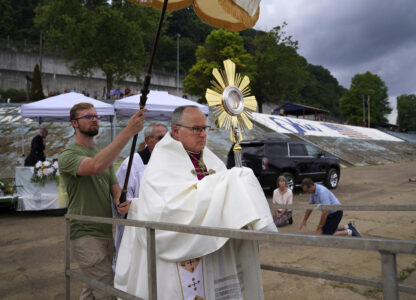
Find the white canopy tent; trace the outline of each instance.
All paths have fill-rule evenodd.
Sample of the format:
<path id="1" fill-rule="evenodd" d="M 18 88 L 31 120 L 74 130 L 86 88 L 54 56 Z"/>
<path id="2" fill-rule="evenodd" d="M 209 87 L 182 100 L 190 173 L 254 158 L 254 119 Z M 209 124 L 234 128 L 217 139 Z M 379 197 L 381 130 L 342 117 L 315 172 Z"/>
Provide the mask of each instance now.
<path id="1" fill-rule="evenodd" d="M 93 104 L 99 116 L 101 116 L 103 121 L 107 121 L 111 122 L 112 130 L 112 140 L 114 137 L 114 109 L 113 105 L 85 96 L 82 94 L 74 92 L 66 93 L 28 104 L 22 104 L 21 108 L 22 124 L 22 155 L 24 155 L 24 145 L 23 118 L 29 118 L 40 123 L 45 122 L 69 122 L 70 109 L 77 103 L 86 102 Z"/>
<path id="2" fill-rule="evenodd" d="M 74 92 L 66 93 L 28 104 L 23 104 L 21 107 L 21 115 L 25 118 L 30 118 L 40 123 L 43 122 L 50 122 L 69 121 L 69 115 L 71 107 L 74 105 L 81 102 L 87 102 L 93 104 L 98 114 L 102 117 L 104 121 L 111 121 L 114 115 L 114 109 L 113 105 L 85 96 L 82 94 Z"/>
<path id="3" fill-rule="evenodd" d="M 150 91 L 146 104 L 147 113 L 146 114 L 146 119 L 151 119 L 161 121 L 167 121 L 171 119 L 171 116 L 174 109 L 180 106 L 190 105 L 194 105 L 198 107 L 206 116 L 209 112 L 208 106 L 200 104 L 196 102 L 169 94 L 164 91 Z M 116 113 L 117 117 L 129 117 L 135 113 L 139 108 L 140 98 L 141 94 L 137 94 L 120 100 L 115 101 L 114 106 Z"/>

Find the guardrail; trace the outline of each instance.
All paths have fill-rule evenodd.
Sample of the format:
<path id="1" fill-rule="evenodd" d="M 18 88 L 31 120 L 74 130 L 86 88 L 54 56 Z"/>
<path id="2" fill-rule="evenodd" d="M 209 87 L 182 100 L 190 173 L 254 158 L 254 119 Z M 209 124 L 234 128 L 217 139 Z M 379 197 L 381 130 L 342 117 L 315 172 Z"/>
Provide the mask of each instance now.
<path id="1" fill-rule="evenodd" d="M 358 211 L 412 211 L 416 211 L 416 205 L 412 204 L 394 205 L 319 205 L 321 204 L 313 205 L 280 205 L 272 204 L 271 207 L 276 209 L 278 208 L 282 209 L 301 210 L 335 210 Z"/>
<path id="2" fill-rule="evenodd" d="M 377 251 L 381 254 L 382 280 L 376 280 L 305 270 L 297 268 L 273 266 L 262 264 L 261 268 L 266 270 L 319 278 L 380 288 L 383 290 L 384 299 L 398 299 L 398 291 L 416 294 L 416 286 L 411 286 L 399 284 L 397 278 L 396 254 L 416 254 L 416 241 L 379 238 L 358 238 L 282 233 L 270 233 L 254 231 L 226 229 L 210 227 L 182 225 L 170 223 L 106 218 L 66 214 L 65 219 L 66 223 L 65 246 L 66 299 L 70 299 L 70 278 L 73 277 L 82 280 L 91 286 L 105 291 L 123 299 L 141 299 L 98 281 L 70 269 L 70 244 L 69 235 L 70 231 L 69 220 L 76 220 L 129 226 L 146 228 L 147 234 L 148 282 L 149 299 L 157 299 L 155 243 L 155 230 L 162 230 L 225 237 L 233 239 L 241 239 L 263 241 L 283 244 L 322 247 L 372 251 Z M 369 205 L 354 205 L 348 206 L 344 205 L 334 207 L 346 210 L 411 211 L 416 210 L 416 205 L 377 205 L 377 207 Z M 285 205 L 278 205 L 277 207 L 295 209 L 312 209 L 321 210 L 335 208 L 327 205 L 314 206 L 308 205 L 301 206 L 297 205 L 289 206 Z"/>

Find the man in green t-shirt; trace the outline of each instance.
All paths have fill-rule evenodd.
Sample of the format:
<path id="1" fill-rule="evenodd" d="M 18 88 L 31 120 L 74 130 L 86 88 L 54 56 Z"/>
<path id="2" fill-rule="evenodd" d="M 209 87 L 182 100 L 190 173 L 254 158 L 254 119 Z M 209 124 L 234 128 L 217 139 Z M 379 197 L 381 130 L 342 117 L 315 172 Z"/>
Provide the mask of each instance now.
<path id="1" fill-rule="evenodd" d="M 71 107 L 70 116 L 71 123 L 75 131 L 75 142 L 61 152 L 58 159 L 60 176 L 65 184 L 69 200 L 68 213 L 72 214 L 105 217 L 112 218 L 111 197 L 119 213 L 125 215 L 128 211 L 130 202 L 119 203 L 119 199 L 121 192 L 112 164 L 131 137 L 142 130 L 145 110 L 141 110 L 131 117 L 127 125 L 119 135 L 108 145 L 103 150 L 99 151 L 94 147 L 94 136 L 98 134 L 99 128 L 99 118 L 93 104 L 82 102 Z M 112 262 L 114 251 L 114 245 L 111 224 L 104 224 L 72 220 L 70 225 L 71 229 L 70 234 L 72 252 L 82 271 L 87 275 L 104 283 L 113 285 L 114 274 L 112 270 Z M 114 299 L 104 292 L 84 286 L 79 299 Z"/>

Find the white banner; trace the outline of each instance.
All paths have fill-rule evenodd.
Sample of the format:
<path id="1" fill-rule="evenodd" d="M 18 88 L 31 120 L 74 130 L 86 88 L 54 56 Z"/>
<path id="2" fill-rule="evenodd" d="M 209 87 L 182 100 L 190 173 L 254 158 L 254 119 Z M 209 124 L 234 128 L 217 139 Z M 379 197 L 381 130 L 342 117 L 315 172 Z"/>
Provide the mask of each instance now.
<path id="1" fill-rule="evenodd" d="M 382 140 L 400 142 L 404 141 L 400 139 L 376 129 L 325 122 L 294 118 L 290 118 L 276 115 L 270 115 L 258 113 L 253 113 L 253 120 L 277 132 L 287 134 L 336 137 L 341 137 L 345 138 L 369 140 Z"/>

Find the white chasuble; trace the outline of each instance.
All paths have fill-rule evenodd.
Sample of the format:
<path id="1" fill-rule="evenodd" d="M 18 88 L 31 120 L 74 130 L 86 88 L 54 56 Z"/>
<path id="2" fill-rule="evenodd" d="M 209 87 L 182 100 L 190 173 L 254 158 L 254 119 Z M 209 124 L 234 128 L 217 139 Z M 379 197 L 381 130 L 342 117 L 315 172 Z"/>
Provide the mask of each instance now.
<path id="1" fill-rule="evenodd" d="M 172 223 L 233 229 L 240 229 L 246 227 L 251 230 L 264 230 L 264 228 L 275 228 L 268 204 L 261 187 L 250 168 L 233 168 L 228 171 L 222 161 L 206 148 L 203 152 L 203 160 L 210 174 L 199 181 L 190 158 L 180 142 L 174 140 L 169 133 L 156 146 L 142 178 L 139 198 L 133 198 L 127 218 L 135 220 L 168 222 Z M 226 238 L 156 230 L 156 258 L 158 299 L 246 299 L 250 300 L 263 299 L 262 284 L 257 242 L 241 240 L 230 240 Z M 146 229 L 126 226 L 119 252 L 114 283 L 115 287 L 144 299 L 148 299 L 146 233 Z M 198 263 L 192 265 L 194 276 L 180 271 L 181 262 L 200 259 Z M 190 286 L 198 288 L 192 292 Z"/>

